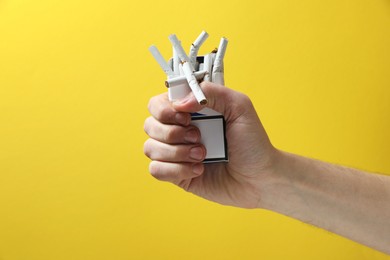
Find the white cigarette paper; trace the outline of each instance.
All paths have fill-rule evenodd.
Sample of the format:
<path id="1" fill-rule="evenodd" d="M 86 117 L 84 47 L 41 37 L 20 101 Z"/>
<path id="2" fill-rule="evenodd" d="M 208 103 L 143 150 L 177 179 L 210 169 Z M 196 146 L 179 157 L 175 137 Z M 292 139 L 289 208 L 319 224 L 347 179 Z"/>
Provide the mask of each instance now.
<path id="1" fill-rule="evenodd" d="M 153 56 L 164 72 L 168 77 L 168 78 L 172 78 L 174 75 L 174 73 L 171 68 L 163 57 L 159 51 L 156 46 L 153 45 L 149 47 L 149 50 Z"/>
<path id="2" fill-rule="evenodd" d="M 170 101 L 174 101 L 179 100 L 185 97 L 191 92 L 191 88 L 190 88 L 186 77 L 184 76 L 177 76 L 177 77 L 165 80 L 165 84 L 168 89 L 168 96 Z M 198 71 L 194 73 L 195 76 L 198 81 L 202 81 L 203 78 L 206 73 L 206 71 Z"/>
<path id="3" fill-rule="evenodd" d="M 213 82 L 220 85 L 225 85 L 224 76 L 224 72 L 213 72 L 212 75 L 212 82 Z"/>
<path id="4" fill-rule="evenodd" d="M 225 54 L 227 46 L 228 41 L 227 39 L 223 37 L 220 42 L 217 53 L 216 54 L 213 66 L 212 79 L 212 81 L 218 84 L 224 85 L 224 74 L 223 61 Z"/>
<path id="5" fill-rule="evenodd" d="M 175 87 L 179 85 L 188 85 L 187 79 L 186 76 L 179 76 L 177 77 L 171 78 L 166 80 L 165 84 L 168 88 L 173 87 Z M 203 70 L 204 71 L 196 71 L 194 74 L 195 77 L 197 81 L 202 81 L 207 73 L 207 72 Z"/>
<path id="6" fill-rule="evenodd" d="M 170 58 L 168 61 L 168 66 L 173 70 L 173 58 Z M 175 71 L 173 71 L 173 72 L 174 72 Z"/>
<path id="7" fill-rule="evenodd" d="M 212 81 L 212 67 L 214 60 L 215 54 L 213 53 L 209 53 L 211 54 L 206 54 L 204 57 L 203 69 L 207 72 L 205 76 L 204 77 L 204 81 L 205 81 L 209 82 Z"/>
<path id="8" fill-rule="evenodd" d="M 172 34 L 168 37 L 173 47 L 182 63 L 186 62 L 190 62 L 189 58 L 185 52 L 182 46 L 180 41 L 175 34 Z"/>
<path id="9" fill-rule="evenodd" d="M 194 74 L 194 69 L 191 64 L 188 56 L 187 56 L 176 35 L 173 34 L 169 36 L 169 39 L 175 49 L 178 56 L 182 63 L 183 72 L 187 79 L 189 85 L 194 95 L 198 102 L 202 105 L 207 104 L 207 100 L 198 83 Z"/>
<path id="10" fill-rule="evenodd" d="M 192 66 L 196 69 L 196 60 L 198 53 L 199 50 L 201 46 L 209 36 L 207 32 L 203 31 L 202 32 L 192 44 L 190 50 L 189 58 Z"/>
<path id="11" fill-rule="evenodd" d="M 207 100 L 202 91 L 194 74 L 189 62 L 184 62 L 182 65 L 183 70 L 189 85 L 195 97 L 199 103 L 199 104 L 203 105 L 207 104 Z"/>
<path id="12" fill-rule="evenodd" d="M 175 75 L 180 75 L 179 66 L 180 60 L 174 47 L 173 48 L 173 70 Z"/>
<path id="13" fill-rule="evenodd" d="M 181 63 L 179 63 L 179 75 L 181 76 L 185 76 L 184 73 L 183 69 L 181 65 Z"/>

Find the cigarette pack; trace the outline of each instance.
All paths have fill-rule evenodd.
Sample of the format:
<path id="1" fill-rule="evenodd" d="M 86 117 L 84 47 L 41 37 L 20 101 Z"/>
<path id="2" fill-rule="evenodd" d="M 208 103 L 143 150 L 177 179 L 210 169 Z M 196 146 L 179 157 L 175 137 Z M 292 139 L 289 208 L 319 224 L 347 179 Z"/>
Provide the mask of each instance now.
<path id="1" fill-rule="evenodd" d="M 205 147 L 207 152 L 204 163 L 221 162 L 228 162 L 228 150 L 226 138 L 226 129 L 225 120 L 223 115 L 209 108 L 204 108 L 200 111 L 191 115 L 192 120 L 191 124 L 195 126 L 200 130 L 201 136 L 201 142 Z M 169 99 L 172 101 L 178 100 L 183 98 L 191 92 L 190 86 L 184 76 L 181 81 L 179 77 L 171 80 L 167 79 L 166 84 L 168 91 Z M 207 72 L 205 71 L 197 71 L 195 75 L 198 81 L 202 81 Z M 197 59 L 200 68 L 202 68 L 204 57 L 200 55 Z"/>
<path id="2" fill-rule="evenodd" d="M 201 133 L 201 142 L 206 148 L 207 152 L 206 157 L 204 161 L 205 163 L 218 162 L 228 162 L 228 153 L 226 137 L 226 127 L 224 117 L 220 114 L 210 109 L 205 108 L 197 113 L 191 114 L 192 120 L 191 124 L 197 126 Z"/>
<path id="3" fill-rule="evenodd" d="M 185 53 L 180 41 L 176 35 L 172 34 L 168 37 L 173 47 L 173 56 L 167 63 L 159 51 L 156 46 L 151 46 L 149 49 L 153 56 L 167 76 L 165 84 L 168 89 L 168 96 L 170 101 L 180 100 L 192 92 L 201 106 L 207 104 L 207 100 L 199 84 L 202 81 L 210 81 L 224 86 L 224 72 L 223 61 L 228 40 L 222 37 L 219 46 L 219 47 L 208 54 L 201 56 L 197 55 L 199 48 L 209 35 L 204 30 L 192 44 L 189 56 Z M 220 162 L 228 162 L 228 151 L 226 137 L 226 129 L 224 117 L 223 115 L 209 108 L 203 108 L 202 110 L 192 114 L 192 125 L 196 126 L 200 130 L 201 136 L 201 142 L 205 147 L 207 151 L 204 163 Z"/>

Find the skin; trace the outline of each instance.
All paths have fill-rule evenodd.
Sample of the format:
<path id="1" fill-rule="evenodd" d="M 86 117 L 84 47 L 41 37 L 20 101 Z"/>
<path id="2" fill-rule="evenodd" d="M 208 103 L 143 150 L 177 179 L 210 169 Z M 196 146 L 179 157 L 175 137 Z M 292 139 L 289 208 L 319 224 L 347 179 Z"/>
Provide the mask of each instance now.
<path id="1" fill-rule="evenodd" d="M 166 93 L 151 98 L 148 106 L 151 116 L 145 120 L 144 130 L 151 137 L 144 143 L 144 152 L 151 160 L 149 171 L 158 180 L 171 182 L 187 191 L 217 203 L 244 208 L 257 208 L 271 210 L 338 234 L 390 255 L 390 177 L 361 171 L 315 160 L 277 150 L 271 143 L 249 98 L 243 94 L 213 83 L 204 82 L 200 85 L 208 100 L 207 106 L 223 114 L 226 121 L 226 135 L 229 147 L 229 163 L 202 164 L 206 151 L 200 141 L 200 131 L 191 124 L 190 113 L 198 111 L 202 109 L 192 94 L 177 102 L 170 103 Z"/>

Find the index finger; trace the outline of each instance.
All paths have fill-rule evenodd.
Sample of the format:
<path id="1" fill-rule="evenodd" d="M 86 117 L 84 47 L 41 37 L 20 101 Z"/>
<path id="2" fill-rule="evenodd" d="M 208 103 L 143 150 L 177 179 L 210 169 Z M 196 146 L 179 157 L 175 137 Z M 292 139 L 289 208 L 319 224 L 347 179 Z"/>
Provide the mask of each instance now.
<path id="1" fill-rule="evenodd" d="M 177 124 L 185 126 L 189 126 L 191 119 L 190 114 L 176 111 L 173 107 L 171 103 L 168 99 L 167 92 L 162 94 L 158 95 L 151 98 L 148 105 L 148 109 L 152 116 L 157 120 L 164 124 Z"/>

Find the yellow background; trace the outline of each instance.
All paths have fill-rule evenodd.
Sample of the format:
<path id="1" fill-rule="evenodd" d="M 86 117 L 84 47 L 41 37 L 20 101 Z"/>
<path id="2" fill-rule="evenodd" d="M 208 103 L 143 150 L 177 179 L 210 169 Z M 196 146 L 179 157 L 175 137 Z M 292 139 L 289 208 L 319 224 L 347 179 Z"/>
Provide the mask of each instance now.
<path id="1" fill-rule="evenodd" d="M 180 1 L 70 0 L 66 1 L 0 0 L 0 260 L 125 259 L 390 259 L 383 254 L 327 232 L 271 212 L 224 207 L 193 196 L 167 183 L 158 182 L 148 174 L 148 160 L 143 154 L 143 143 L 146 139 L 143 129 L 143 121 L 148 115 L 146 106 L 150 97 L 166 90 L 163 84 L 164 75 L 147 50 L 150 44 L 156 44 L 167 59 L 172 54 L 167 35 L 175 32 L 186 47 L 204 28 L 211 35 L 200 52 L 208 52 L 218 45 L 221 35 L 230 39 L 225 62 L 226 83 L 229 87 L 246 93 L 251 97 L 274 144 L 281 149 L 324 160 L 382 173 L 390 173 L 390 0 L 283 1 L 279 0 L 254 1 Z"/>

